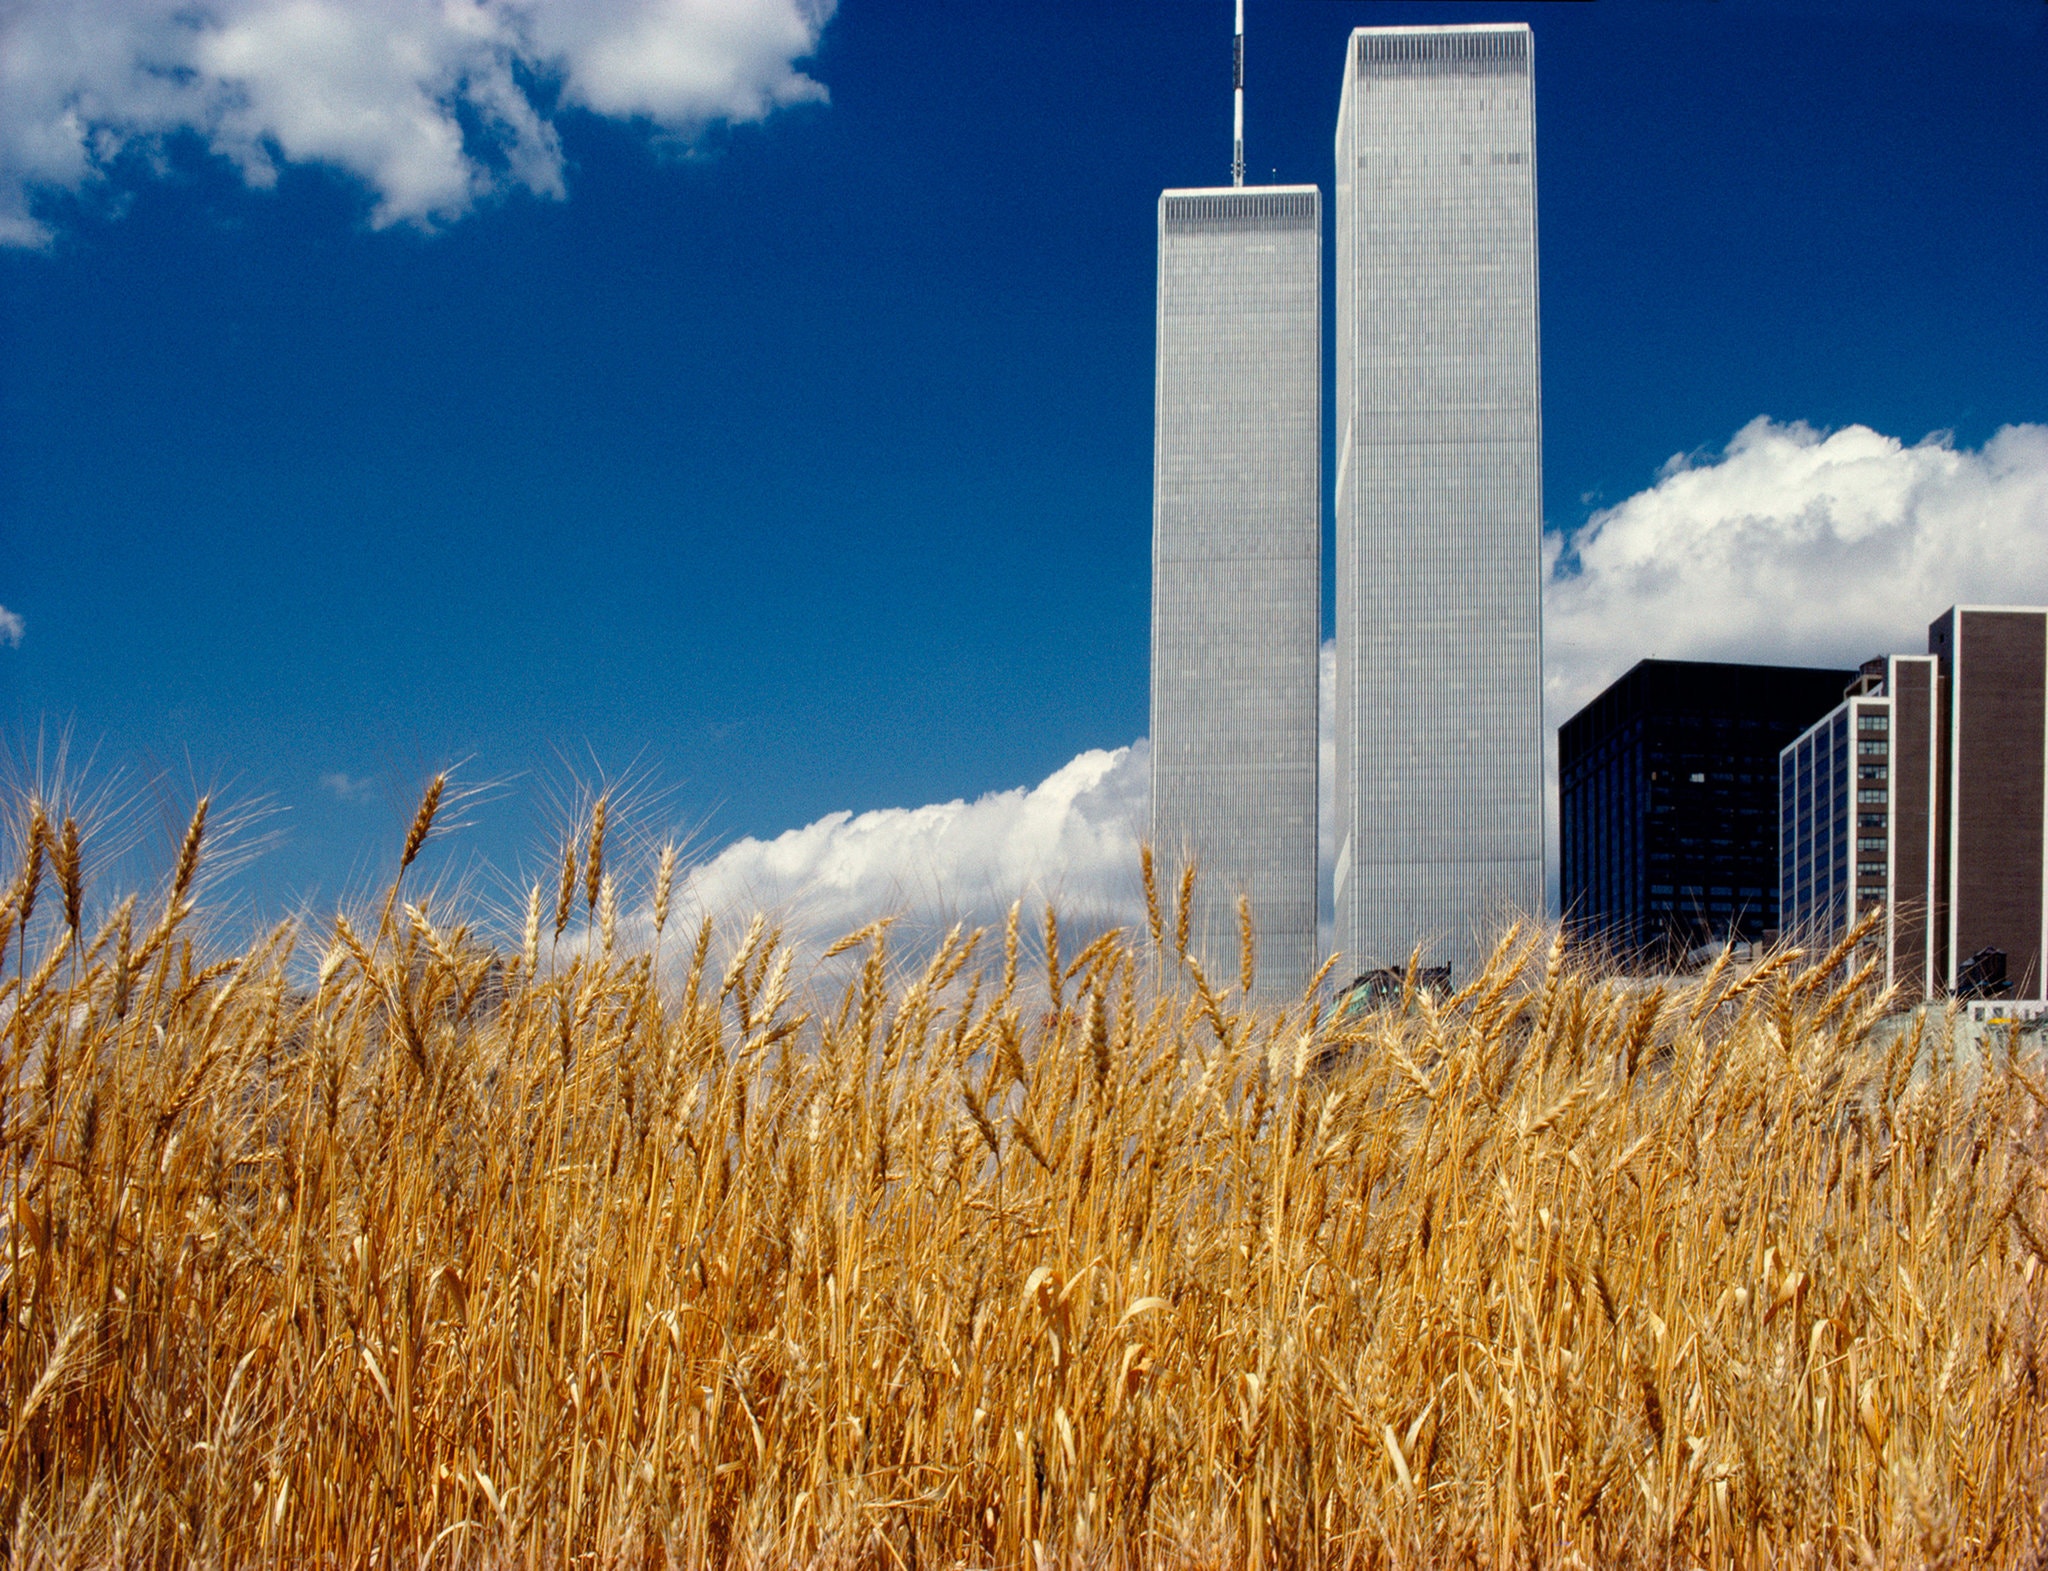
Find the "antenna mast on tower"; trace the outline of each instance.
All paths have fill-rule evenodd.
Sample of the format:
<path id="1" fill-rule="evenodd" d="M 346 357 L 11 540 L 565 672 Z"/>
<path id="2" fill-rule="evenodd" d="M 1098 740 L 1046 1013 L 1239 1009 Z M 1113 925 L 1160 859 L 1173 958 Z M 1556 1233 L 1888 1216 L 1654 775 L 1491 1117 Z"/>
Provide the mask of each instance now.
<path id="1" fill-rule="evenodd" d="M 1244 174 L 1243 120 L 1244 86 L 1244 0 L 1236 0 L 1235 17 L 1234 78 L 1234 145 L 1232 169 L 1233 187 L 1242 187 Z"/>

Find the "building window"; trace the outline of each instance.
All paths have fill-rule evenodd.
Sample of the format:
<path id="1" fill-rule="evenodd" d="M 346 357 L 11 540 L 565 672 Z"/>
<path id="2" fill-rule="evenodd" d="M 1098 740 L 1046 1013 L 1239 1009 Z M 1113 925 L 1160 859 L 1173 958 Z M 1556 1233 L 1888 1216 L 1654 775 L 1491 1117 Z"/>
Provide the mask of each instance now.
<path id="1" fill-rule="evenodd" d="M 1884 804 L 1887 800 L 1887 792 L 1882 789 L 1866 789 L 1858 791 L 1857 796 L 1859 803 L 1874 804 Z"/>
<path id="2" fill-rule="evenodd" d="M 1888 742 L 1884 740 L 1860 740 L 1858 744 L 1858 755 L 1883 757 L 1888 755 Z"/>
<path id="3" fill-rule="evenodd" d="M 1871 781 L 1882 781 L 1888 779 L 1888 770 L 1886 765 L 1865 764 L 1858 767 L 1858 780 Z"/>
<path id="4" fill-rule="evenodd" d="M 1888 732 L 1888 716 L 1880 714 L 1865 714 L 1858 717 L 1858 730 L 1865 732 Z"/>
<path id="5" fill-rule="evenodd" d="M 1886 840 L 1881 837 L 1861 837 L 1858 841 L 1858 852 L 1883 854 L 1887 848 Z"/>

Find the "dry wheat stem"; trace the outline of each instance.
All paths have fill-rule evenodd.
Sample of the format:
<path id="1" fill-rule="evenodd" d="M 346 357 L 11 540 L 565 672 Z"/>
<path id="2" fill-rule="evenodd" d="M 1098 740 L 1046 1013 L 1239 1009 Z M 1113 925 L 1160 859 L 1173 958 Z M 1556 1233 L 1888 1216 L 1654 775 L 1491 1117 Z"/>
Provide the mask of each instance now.
<path id="1" fill-rule="evenodd" d="M 1597 972 L 1548 931 L 1513 929 L 1450 1001 L 1420 988 L 1333 1031 L 1312 999 L 1254 1007 L 1248 934 L 1233 997 L 1184 949 L 1193 878 L 1180 875 L 1171 941 L 1152 892 L 1146 935 L 1101 934 L 1063 958 L 1058 913 L 1042 922 L 1044 972 L 1027 967 L 1015 908 L 997 961 L 964 929 L 911 956 L 878 921 L 833 947 L 861 958 L 836 998 L 814 996 L 774 924 L 760 918 L 721 945 L 707 918 L 673 987 L 630 941 L 602 855 L 602 812 L 563 855 L 555 936 L 580 885 L 603 941 L 544 974 L 537 961 L 547 894 L 535 883 L 507 953 L 454 910 L 416 900 L 370 945 L 347 916 L 301 973 L 291 927 L 221 954 L 190 925 L 202 803 L 156 929 L 136 945 L 129 903 L 86 940 L 46 825 L 0 879 L 20 953 L 0 1003 L 7 1016 L 0 1508 L 18 1558 L 77 1564 L 569 1564 L 936 1566 L 2031 1564 L 2043 1545 L 2048 1073 L 2017 1037 L 1981 1066 L 1946 1049 L 1941 1020 L 1896 1035 L 1848 949 L 1646 989 Z M 34 910 L 45 858 L 66 893 L 60 911 Z"/>

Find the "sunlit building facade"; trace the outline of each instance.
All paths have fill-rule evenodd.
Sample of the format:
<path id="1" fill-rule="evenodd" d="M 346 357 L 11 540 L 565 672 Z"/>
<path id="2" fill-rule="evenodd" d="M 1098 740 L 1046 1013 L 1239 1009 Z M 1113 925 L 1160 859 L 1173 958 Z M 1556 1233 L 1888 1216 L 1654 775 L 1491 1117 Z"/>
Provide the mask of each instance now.
<path id="1" fill-rule="evenodd" d="M 1270 999 L 1299 989 L 1316 965 L 1317 662 L 1320 625 L 1321 212 L 1314 186 L 1166 191 L 1159 201 L 1151 686 L 1153 844 L 1166 870 L 1193 858 L 1199 869 L 1191 944 L 1218 985 L 1237 977 L 1239 896 L 1248 897 L 1257 941 L 1259 991 Z"/>
<path id="2" fill-rule="evenodd" d="M 1336 138 L 1336 531 L 1335 942 L 1351 971 L 1403 964 L 1415 947 L 1463 980 L 1488 929 L 1505 913 L 1542 911 L 1544 842 L 1540 600 L 1541 456 L 1532 41 L 1526 25 L 1358 29 L 1350 38 Z"/>

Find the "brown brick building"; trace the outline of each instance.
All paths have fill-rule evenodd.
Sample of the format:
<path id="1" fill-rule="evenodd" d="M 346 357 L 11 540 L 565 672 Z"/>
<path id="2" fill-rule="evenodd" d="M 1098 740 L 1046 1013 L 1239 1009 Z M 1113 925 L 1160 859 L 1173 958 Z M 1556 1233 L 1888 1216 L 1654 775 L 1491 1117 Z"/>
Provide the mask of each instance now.
<path id="1" fill-rule="evenodd" d="M 1957 606 L 1931 624 L 1926 656 L 1888 656 L 1867 663 L 1839 706 L 1786 747 L 1780 757 L 1780 905 L 1787 936 L 1824 943 L 1874 902 L 1887 907 L 1881 954 L 1885 979 L 1914 997 L 1969 996 L 2040 999 L 2044 992 L 2044 948 L 2048 948 L 2048 607 Z"/>

